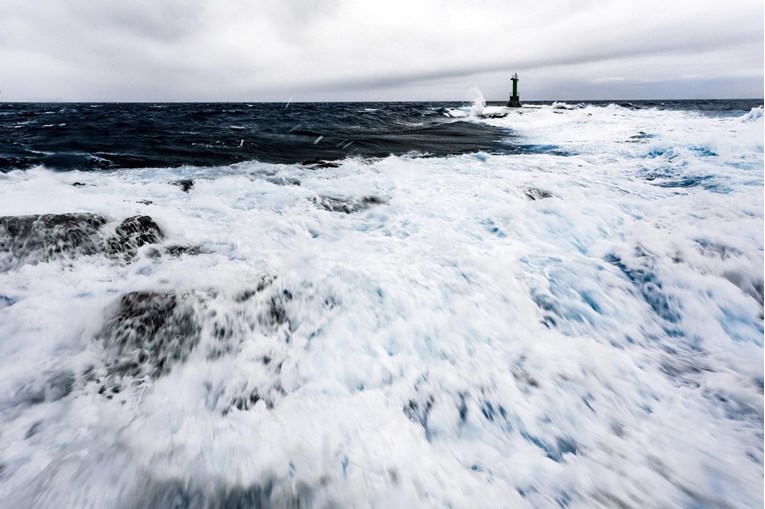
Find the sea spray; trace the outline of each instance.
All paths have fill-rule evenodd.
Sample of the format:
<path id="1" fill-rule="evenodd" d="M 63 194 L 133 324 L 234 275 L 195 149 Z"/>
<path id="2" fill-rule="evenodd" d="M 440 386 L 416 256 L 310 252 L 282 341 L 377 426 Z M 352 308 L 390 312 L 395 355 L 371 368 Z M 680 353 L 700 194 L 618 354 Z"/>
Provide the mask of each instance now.
<path id="1" fill-rule="evenodd" d="M 481 115 L 484 111 L 486 104 L 485 98 L 479 88 L 474 87 L 467 90 L 467 98 L 473 103 L 470 109 L 470 116 L 475 117 Z"/>

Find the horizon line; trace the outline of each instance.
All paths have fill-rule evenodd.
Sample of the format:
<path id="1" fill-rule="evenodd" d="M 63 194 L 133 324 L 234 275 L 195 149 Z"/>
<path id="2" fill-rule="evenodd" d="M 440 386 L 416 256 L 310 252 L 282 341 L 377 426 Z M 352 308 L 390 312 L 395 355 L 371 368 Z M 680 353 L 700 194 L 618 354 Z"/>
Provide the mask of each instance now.
<path id="1" fill-rule="evenodd" d="M 398 103 L 468 103 L 475 102 L 468 99 L 456 100 L 450 100 L 316 100 L 296 101 L 292 100 L 282 101 L 238 100 L 129 100 L 122 101 L 118 100 L 0 100 L 0 104 L 246 104 L 250 103 L 255 104 L 341 104 Z M 603 99 L 533 99 L 521 101 L 525 103 L 536 103 L 575 102 L 579 103 L 596 102 L 608 102 L 612 103 L 625 102 L 650 102 L 673 101 L 687 102 L 694 101 L 765 101 L 765 97 L 761 98 L 753 98 L 740 97 L 736 98 L 689 98 L 677 99 L 663 98 L 641 99 L 615 99 L 611 98 Z M 506 103 L 505 99 L 498 100 L 488 99 L 484 103 Z"/>

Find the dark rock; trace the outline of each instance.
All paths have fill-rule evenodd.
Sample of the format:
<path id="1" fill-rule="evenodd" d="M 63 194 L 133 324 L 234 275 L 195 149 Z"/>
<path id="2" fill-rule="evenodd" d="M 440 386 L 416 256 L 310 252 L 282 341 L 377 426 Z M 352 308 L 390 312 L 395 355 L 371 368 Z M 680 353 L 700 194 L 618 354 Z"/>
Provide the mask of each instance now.
<path id="1" fill-rule="evenodd" d="M 132 292 L 121 297 L 112 316 L 106 320 L 101 336 L 106 345 L 109 374 L 158 377 L 168 373 L 174 364 L 185 361 L 199 340 L 199 327 L 195 321 L 193 311 L 188 304 L 173 293 L 149 292 Z"/>
<path id="2" fill-rule="evenodd" d="M 152 248 L 149 248 L 144 251 L 144 255 L 148 258 L 152 259 L 156 259 L 161 258 L 162 254 L 162 252 L 158 249 L 154 247 L 150 247 Z"/>
<path id="3" fill-rule="evenodd" d="M 183 255 L 195 256 L 203 253 L 204 252 L 201 246 L 190 246 L 176 245 L 172 245 L 165 248 L 165 253 L 172 257 L 179 257 Z"/>
<path id="4" fill-rule="evenodd" d="M 536 188 L 530 187 L 529 188 L 525 188 L 524 193 L 528 199 L 533 201 L 548 198 L 555 196 L 553 194 L 547 191 Z"/>
<path id="5" fill-rule="evenodd" d="M 191 179 L 182 179 L 175 181 L 171 182 L 171 184 L 180 187 L 182 191 L 187 193 L 192 189 L 194 185 L 194 181 Z"/>
<path id="6" fill-rule="evenodd" d="M 98 251 L 99 245 L 97 233 L 100 227 L 106 223 L 105 219 L 99 215 L 88 213 L 68 213 L 21 216 L 12 216 L 0 217 L 0 271 L 5 271 L 25 263 L 37 263 L 78 254 L 92 254 Z"/>
<path id="7" fill-rule="evenodd" d="M 116 228 L 113 235 L 105 239 L 101 229 L 107 222 L 103 217 L 90 213 L 67 213 L 24 216 L 12 216 L 0 217 L 0 271 L 6 271 L 26 263 L 34 264 L 62 258 L 70 258 L 76 255 L 90 255 L 98 253 L 104 253 L 111 256 L 122 256 L 128 260 L 133 257 L 142 245 L 159 242 L 164 236 L 161 230 L 151 217 L 142 215 L 126 218 Z"/>
<path id="8" fill-rule="evenodd" d="M 288 319 L 286 310 L 284 307 L 284 299 L 274 296 L 270 301 L 266 312 L 264 316 L 265 323 L 270 327 L 277 327 L 285 323 Z"/>
<path id="9" fill-rule="evenodd" d="M 133 257 L 141 246 L 158 242 L 164 238 L 162 231 L 150 216 L 141 215 L 127 218 L 118 225 L 113 236 L 107 240 L 107 249 L 110 254 L 115 255 L 122 255 L 129 259 Z"/>
<path id="10" fill-rule="evenodd" d="M 300 163 L 304 166 L 310 167 L 311 169 L 338 168 L 339 164 L 335 162 L 317 159 L 307 160 Z"/>
<path id="11" fill-rule="evenodd" d="M 143 200 L 138 200 L 137 203 L 145 205 L 152 205 L 154 202 L 150 200 L 146 199 L 141 199 Z"/>
<path id="12" fill-rule="evenodd" d="M 81 182 L 75 182 L 71 184 L 74 187 L 81 187 L 86 186 L 86 184 Z"/>
<path id="13" fill-rule="evenodd" d="M 384 199 L 374 196 L 366 196 L 359 198 L 351 198 L 345 199 L 321 195 L 313 200 L 315 204 L 327 211 L 334 212 L 341 212 L 347 214 L 359 212 L 367 209 L 372 206 L 386 203 Z"/>

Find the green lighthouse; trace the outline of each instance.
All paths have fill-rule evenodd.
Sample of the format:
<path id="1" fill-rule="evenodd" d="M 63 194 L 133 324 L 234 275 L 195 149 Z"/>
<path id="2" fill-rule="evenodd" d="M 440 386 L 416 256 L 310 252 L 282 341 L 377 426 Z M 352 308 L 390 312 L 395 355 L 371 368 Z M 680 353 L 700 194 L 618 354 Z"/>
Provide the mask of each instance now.
<path id="1" fill-rule="evenodd" d="M 518 94 L 518 83 L 519 79 L 517 73 L 514 73 L 511 79 L 513 84 L 512 87 L 512 94 L 506 107 L 522 107 Z"/>

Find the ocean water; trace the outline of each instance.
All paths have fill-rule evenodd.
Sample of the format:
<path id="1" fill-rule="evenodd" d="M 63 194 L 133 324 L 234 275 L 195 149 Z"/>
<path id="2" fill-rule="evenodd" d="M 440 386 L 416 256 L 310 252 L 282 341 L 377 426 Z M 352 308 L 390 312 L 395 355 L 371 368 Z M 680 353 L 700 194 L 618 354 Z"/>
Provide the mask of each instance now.
<path id="1" fill-rule="evenodd" d="M 762 507 L 763 499 L 763 101 L 704 101 L 529 104 L 519 111 L 477 101 L 472 104 L 0 104 L 0 507 L 78 508 L 391 507 L 511 508 L 534 507 Z"/>

